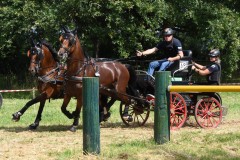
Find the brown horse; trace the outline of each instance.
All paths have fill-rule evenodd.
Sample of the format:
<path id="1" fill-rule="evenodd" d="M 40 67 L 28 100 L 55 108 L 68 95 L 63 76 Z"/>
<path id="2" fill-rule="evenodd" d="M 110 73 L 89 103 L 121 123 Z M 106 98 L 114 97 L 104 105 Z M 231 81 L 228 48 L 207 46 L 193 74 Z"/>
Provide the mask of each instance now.
<path id="1" fill-rule="evenodd" d="M 70 130 L 72 131 L 76 131 L 76 128 L 79 122 L 79 118 L 81 110 L 82 104 L 82 77 L 92 77 L 96 76 L 96 72 L 100 74 L 99 78 L 100 88 L 100 97 L 108 96 L 113 97 L 114 100 L 118 99 L 125 103 L 129 103 L 128 97 L 126 95 L 126 89 L 130 76 L 127 68 L 122 64 L 118 62 L 95 62 L 91 59 L 86 58 L 81 47 L 81 45 L 77 35 L 76 29 L 72 31 L 65 27 L 64 27 L 61 35 L 59 39 L 62 45 L 58 53 L 59 57 L 62 57 L 66 59 L 67 69 L 65 77 L 65 83 L 66 81 L 64 100 L 61 108 L 63 113 L 69 118 L 74 118 L 73 124 Z M 77 98 L 77 103 L 76 110 L 72 113 L 68 112 L 66 108 L 72 96 Z M 103 102 L 100 100 L 100 106 L 104 106 Z M 107 89 L 114 89 L 115 92 L 110 91 Z"/>
<path id="2" fill-rule="evenodd" d="M 50 52 L 48 48 L 44 45 L 40 44 L 36 45 L 36 43 L 28 52 L 28 56 L 31 60 L 30 63 L 29 70 L 32 74 L 38 77 L 38 90 L 40 94 L 35 98 L 27 102 L 23 108 L 17 112 L 13 114 L 12 115 L 12 119 L 15 121 L 19 121 L 21 116 L 22 116 L 27 109 L 34 104 L 40 102 L 40 104 L 38 112 L 35 121 L 28 127 L 31 129 L 36 129 L 39 125 L 40 120 L 41 122 L 41 117 L 43 109 L 45 105 L 46 100 L 51 98 L 55 99 L 59 98 L 63 98 L 63 77 L 62 73 L 65 72 L 58 66 L 57 59 L 57 54 L 55 53 Z"/>

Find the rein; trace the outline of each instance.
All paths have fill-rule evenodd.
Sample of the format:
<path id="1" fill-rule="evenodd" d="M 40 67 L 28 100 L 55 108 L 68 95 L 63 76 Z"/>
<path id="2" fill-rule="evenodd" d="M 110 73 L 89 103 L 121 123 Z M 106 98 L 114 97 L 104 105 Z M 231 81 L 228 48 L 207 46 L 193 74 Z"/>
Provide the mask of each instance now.
<path id="1" fill-rule="evenodd" d="M 69 81 L 73 81 L 77 83 L 81 83 L 84 76 L 85 77 L 86 75 L 86 69 L 87 65 L 91 65 L 95 71 L 95 61 L 94 63 L 92 59 L 88 60 L 90 59 L 85 60 L 87 61 L 83 61 L 78 59 L 73 59 L 72 62 L 78 62 L 82 63 L 82 65 L 73 76 L 65 76 L 64 79 Z M 79 76 L 81 77 L 77 76 L 82 72 L 84 73 L 83 76 Z M 70 59 L 71 58 L 67 59 L 70 60 Z"/>
<path id="2" fill-rule="evenodd" d="M 53 66 L 41 67 L 40 63 L 42 62 L 38 61 L 32 61 L 30 62 L 36 64 L 36 67 L 35 67 L 37 71 L 37 75 L 36 73 L 38 80 L 39 80 L 45 83 L 50 83 L 48 82 L 55 84 L 58 82 L 63 82 L 62 80 L 58 80 L 59 77 L 57 77 L 61 74 L 58 72 L 62 69 L 61 68 L 57 62 L 57 66 L 58 67 L 54 68 L 55 66 L 51 65 Z M 41 70 L 50 69 L 48 68 L 53 68 L 53 69 L 46 73 L 45 75 L 41 76 L 38 75 L 39 71 Z M 52 78 L 48 77 L 55 73 L 56 71 L 58 74 L 59 75 L 54 77 L 56 78 L 50 77 Z"/>
<path id="3" fill-rule="evenodd" d="M 98 88 L 103 89 L 109 92 L 116 94 L 120 94 L 128 97 L 136 100 L 142 100 L 148 102 L 149 102 L 146 98 L 142 98 L 136 97 L 131 95 L 118 92 L 116 92 L 116 90 L 108 88 L 104 86 L 100 85 L 100 87 Z"/>
<path id="4" fill-rule="evenodd" d="M 42 76 L 38 76 L 38 80 L 39 80 L 45 83 L 50 83 L 48 82 L 55 84 L 58 82 L 64 82 L 62 80 L 58 80 L 59 72 L 61 69 L 58 65 L 57 67 L 48 72 L 46 72 L 48 73 Z M 55 78 L 50 78 L 48 77 L 56 72 L 58 72 L 58 76 L 55 76 Z"/>

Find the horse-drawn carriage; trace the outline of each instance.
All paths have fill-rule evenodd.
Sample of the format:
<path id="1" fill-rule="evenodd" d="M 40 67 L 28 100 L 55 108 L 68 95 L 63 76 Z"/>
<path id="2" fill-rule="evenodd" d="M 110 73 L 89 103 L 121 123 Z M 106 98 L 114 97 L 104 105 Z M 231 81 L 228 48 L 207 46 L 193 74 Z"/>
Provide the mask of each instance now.
<path id="1" fill-rule="evenodd" d="M 220 96 L 218 93 L 206 92 L 204 93 L 200 92 L 182 93 L 170 92 L 170 129 L 177 129 L 183 126 L 187 119 L 189 119 L 189 116 L 194 116 L 198 125 L 203 128 L 208 128 L 217 127 L 221 123 L 223 114 L 222 107 L 222 101 Z M 136 83 L 138 92 L 140 96 L 137 98 L 132 98 L 131 101 L 132 101 L 131 105 L 124 105 L 122 102 L 120 105 L 120 114 L 124 123 L 127 125 L 131 125 L 137 123 L 140 125 L 144 125 L 148 118 L 151 110 L 154 106 L 155 100 L 154 94 L 155 84 L 155 78 L 146 72 L 142 70 L 136 70 L 137 79 Z M 191 62 L 192 58 L 192 52 L 189 50 L 184 50 L 184 56 L 180 61 L 176 62 L 168 69 L 171 73 L 172 79 L 171 78 L 172 85 L 194 85 L 194 82 L 192 80 L 192 66 Z M 128 115 L 128 119 L 124 118 L 124 115 Z"/>
<path id="2" fill-rule="evenodd" d="M 108 115 L 110 107 L 116 100 L 120 100 L 120 115 L 123 121 L 127 125 L 131 125 L 136 123 L 141 126 L 145 124 L 154 105 L 155 101 L 154 92 L 155 94 L 155 77 L 148 75 L 144 70 L 131 70 L 130 65 L 113 60 L 101 62 L 97 62 L 85 56 L 82 49 L 75 30 L 72 31 L 64 27 L 60 37 L 61 47 L 57 53 L 61 58 L 61 65 L 59 65 L 59 61 L 56 57 L 56 54 L 51 52 L 46 45 L 39 45 L 34 44 L 28 54 L 31 60 L 29 68 L 30 72 L 38 77 L 38 88 L 41 94 L 28 102 L 23 108 L 12 115 L 14 121 L 19 121 L 24 112 L 33 104 L 40 102 L 39 110 L 34 123 L 29 126 L 30 129 L 36 129 L 41 121 L 41 116 L 46 100 L 52 98 L 64 98 L 61 108 L 62 112 L 70 119 L 74 119 L 70 129 L 75 132 L 79 122 L 80 113 L 82 105 L 82 78 L 86 76 L 89 77 L 99 76 L 100 86 L 100 97 L 99 102 L 102 107 L 107 109 Z M 170 93 L 170 119 L 171 129 L 181 128 L 190 115 L 194 115 L 197 122 L 201 127 L 206 128 L 217 127 L 220 123 L 222 119 L 222 101 L 219 93 L 204 93 L 193 92 L 189 93 Z M 171 71 L 172 79 L 172 85 L 193 85 L 191 71 L 191 63 L 192 51 L 184 51 L 184 57 L 174 64 L 167 70 Z M 76 110 L 71 113 L 66 109 L 71 98 L 75 97 L 77 100 Z M 113 98 L 107 103 L 109 97 Z M 1 93 L 0 95 L 0 107 L 1 105 Z"/>

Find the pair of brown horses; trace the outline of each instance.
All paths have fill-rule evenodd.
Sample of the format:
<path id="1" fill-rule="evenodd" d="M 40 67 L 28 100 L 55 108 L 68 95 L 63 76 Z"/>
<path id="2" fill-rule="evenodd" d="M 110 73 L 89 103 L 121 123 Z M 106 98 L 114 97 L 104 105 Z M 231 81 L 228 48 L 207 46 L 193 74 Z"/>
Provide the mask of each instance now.
<path id="1" fill-rule="evenodd" d="M 84 55 L 79 39 L 78 40 L 76 29 L 72 31 L 65 27 L 63 27 L 63 32 L 59 39 L 62 45 L 58 53 L 60 57 L 66 57 L 67 70 L 60 72 L 60 68 L 54 54 L 50 52 L 47 46 L 35 44 L 28 52 L 28 55 L 31 60 L 30 62 L 29 71 L 33 74 L 38 76 L 38 90 L 40 95 L 26 103 L 26 105 L 20 110 L 12 115 L 14 120 L 17 122 L 27 109 L 34 104 L 40 102 L 40 104 L 37 116 L 34 122 L 28 127 L 31 129 L 35 129 L 38 127 L 41 120 L 41 116 L 46 100 L 52 98 L 62 98 L 64 89 L 64 100 L 61 109 L 64 114 L 69 118 L 74 120 L 70 130 L 75 132 L 79 122 L 80 113 L 82 105 L 82 77 L 86 76 L 91 77 L 95 76 L 96 72 L 100 74 L 99 78 L 100 84 L 100 104 L 102 111 L 104 106 L 108 112 L 110 107 L 117 100 L 121 100 L 124 104 L 129 104 L 129 100 L 126 94 L 126 89 L 129 82 L 135 83 L 130 78 L 130 73 L 126 66 L 118 62 L 94 62 L 94 60 L 86 58 Z M 77 103 L 75 111 L 71 113 L 66 109 L 71 97 L 77 97 Z M 113 97 L 108 103 L 108 97 Z M 63 87 L 63 79 L 66 83 Z M 63 78 L 63 72 L 65 73 Z M 108 115 L 109 113 L 104 113 Z"/>

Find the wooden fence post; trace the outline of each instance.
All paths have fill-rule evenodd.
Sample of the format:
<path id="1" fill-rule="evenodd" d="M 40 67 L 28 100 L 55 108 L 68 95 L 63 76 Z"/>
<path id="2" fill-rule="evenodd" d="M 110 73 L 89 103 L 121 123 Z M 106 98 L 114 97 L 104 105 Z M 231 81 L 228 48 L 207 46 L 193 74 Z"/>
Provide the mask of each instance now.
<path id="1" fill-rule="evenodd" d="M 170 114 L 169 97 L 169 93 L 167 92 L 167 88 L 170 83 L 170 72 L 168 71 L 162 71 L 160 72 L 156 72 L 155 87 L 155 97 L 154 118 L 154 138 L 156 143 L 158 144 L 162 144 L 166 142 L 170 141 Z"/>
<path id="2" fill-rule="evenodd" d="M 86 154 L 90 153 L 93 154 L 99 154 L 100 152 L 100 133 L 99 114 L 99 78 L 97 77 L 84 77 L 83 80 L 83 153 Z"/>

